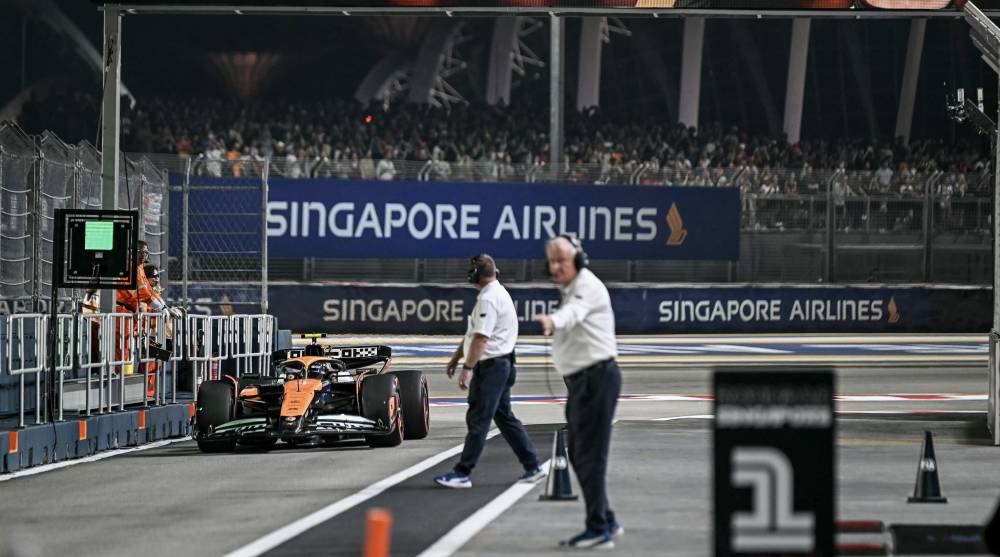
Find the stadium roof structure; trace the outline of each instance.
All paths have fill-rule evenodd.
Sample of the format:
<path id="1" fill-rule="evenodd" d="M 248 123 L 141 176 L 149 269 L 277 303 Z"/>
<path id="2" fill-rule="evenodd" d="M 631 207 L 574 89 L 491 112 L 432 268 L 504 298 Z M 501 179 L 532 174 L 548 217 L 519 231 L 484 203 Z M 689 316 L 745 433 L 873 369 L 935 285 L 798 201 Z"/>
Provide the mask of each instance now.
<path id="1" fill-rule="evenodd" d="M 367 15 L 374 14 L 464 16 L 477 15 L 486 16 L 528 14 L 570 15 L 602 15 L 623 17 L 681 18 L 686 17 L 742 18 L 901 19 L 924 18 L 960 18 L 965 0 L 130 0 L 122 2 L 106 0 L 91 0 L 98 4 L 117 5 L 127 14 L 188 13 L 250 15 Z M 981 0 L 977 4 L 989 15 L 1000 16 L 1000 0 Z"/>

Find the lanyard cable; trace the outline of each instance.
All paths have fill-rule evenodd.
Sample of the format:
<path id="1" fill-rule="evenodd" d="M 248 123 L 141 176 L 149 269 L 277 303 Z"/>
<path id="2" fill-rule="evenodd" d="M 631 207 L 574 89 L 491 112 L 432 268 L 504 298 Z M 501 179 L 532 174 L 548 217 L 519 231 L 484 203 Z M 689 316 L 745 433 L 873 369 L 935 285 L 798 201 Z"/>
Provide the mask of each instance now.
<path id="1" fill-rule="evenodd" d="M 550 360 L 549 358 L 551 346 L 549 338 L 549 335 L 545 335 L 543 330 L 543 338 L 545 338 L 543 356 L 545 375 L 546 383 L 549 394 L 554 399 L 556 398 L 550 382 Z"/>

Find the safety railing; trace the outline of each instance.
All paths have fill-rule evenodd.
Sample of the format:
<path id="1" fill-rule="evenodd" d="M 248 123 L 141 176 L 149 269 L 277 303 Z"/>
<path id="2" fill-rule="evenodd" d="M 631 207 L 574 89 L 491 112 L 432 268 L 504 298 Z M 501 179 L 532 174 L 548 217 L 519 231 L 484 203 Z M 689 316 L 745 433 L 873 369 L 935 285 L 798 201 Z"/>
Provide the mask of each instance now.
<path id="1" fill-rule="evenodd" d="M 207 341 L 212 338 L 211 329 L 211 320 L 209 316 L 187 316 L 183 346 L 184 358 L 191 363 L 192 368 L 190 389 L 196 396 L 199 378 L 209 377 L 209 369 L 212 360 L 211 351 Z"/>
<path id="2" fill-rule="evenodd" d="M 0 414 L 17 414 L 19 427 L 25 427 L 27 413 L 34 410 L 36 423 L 63 419 L 66 413 L 92 414 L 124 410 L 127 404 L 154 405 L 177 401 L 179 367 L 190 363 L 192 371 L 189 386 L 193 395 L 202 381 L 221 377 L 223 360 L 233 361 L 233 367 L 225 372 L 238 376 L 247 373 L 265 373 L 274 347 L 276 320 L 270 315 L 193 316 L 176 317 L 158 313 L 57 314 L 54 324 L 54 350 L 49 351 L 48 334 L 51 316 L 42 314 L 18 314 L 3 317 L 0 343 L 3 365 L 0 375 L 0 386 L 17 389 L 16 402 L 6 406 L 0 400 Z"/>
<path id="3" fill-rule="evenodd" d="M 230 321 L 232 345 L 231 357 L 235 360 L 237 376 L 247 373 L 256 373 L 261 374 L 266 371 L 270 354 L 268 347 L 273 344 L 271 317 L 264 315 L 239 315 L 232 316 Z"/>
<path id="4" fill-rule="evenodd" d="M 181 318 L 170 317 L 160 313 L 141 313 L 139 317 L 139 329 L 142 333 L 137 344 L 138 352 L 138 359 L 147 387 L 148 397 L 156 404 L 162 404 L 166 398 L 163 390 L 164 382 L 157 379 L 161 363 L 165 364 L 178 359 L 173 350 L 172 340 L 174 331 L 180 322 Z M 173 379 L 171 384 L 176 386 L 176 365 L 170 367 Z M 176 388 L 174 388 L 171 399 L 176 399 Z M 144 400 L 144 404 L 148 404 L 149 400 Z M 152 377 L 154 382 L 150 383 Z"/>
<path id="5" fill-rule="evenodd" d="M 988 396 L 987 425 L 994 445 L 1000 446 L 1000 432 L 997 427 L 1000 423 L 1000 331 L 992 330 L 989 336 Z"/>
<path id="6" fill-rule="evenodd" d="M 107 362 L 105 358 L 108 352 L 105 348 L 107 340 L 110 335 L 107 333 L 108 319 L 98 314 L 75 315 L 77 326 L 75 338 L 76 344 L 77 368 L 84 378 L 84 394 L 83 406 L 85 415 L 90 415 L 93 407 L 92 392 L 92 381 L 94 373 L 98 374 L 99 386 L 105 385 L 107 371 Z M 62 410 L 65 406 L 65 396 L 61 395 L 60 419 L 62 419 Z M 104 392 L 99 388 L 97 394 Z"/>
<path id="7" fill-rule="evenodd" d="M 57 381 L 57 392 L 61 394 L 64 390 L 64 381 L 66 372 L 73 370 L 74 364 L 74 350 L 73 350 L 76 328 L 80 326 L 78 315 L 57 315 L 56 330 L 56 340 L 54 354 L 54 368 L 58 374 Z M 63 409 L 60 403 L 57 419 L 63 420 Z"/>
<path id="8" fill-rule="evenodd" d="M 41 411 L 41 376 L 46 359 L 45 334 L 48 316 L 40 314 L 6 315 L 6 338 L 2 339 L 6 347 L 6 368 L 9 375 L 19 377 L 18 427 L 25 427 L 25 411 L 26 377 L 34 373 L 35 415 L 35 423 L 43 423 Z"/>

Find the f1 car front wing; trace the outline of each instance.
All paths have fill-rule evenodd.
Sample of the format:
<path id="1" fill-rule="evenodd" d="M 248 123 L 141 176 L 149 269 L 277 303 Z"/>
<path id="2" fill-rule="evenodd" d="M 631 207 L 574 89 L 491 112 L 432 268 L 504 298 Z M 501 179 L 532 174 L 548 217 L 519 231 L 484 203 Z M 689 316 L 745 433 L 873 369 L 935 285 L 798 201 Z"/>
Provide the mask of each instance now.
<path id="1" fill-rule="evenodd" d="M 348 414 L 319 415 L 314 418 L 297 432 L 284 431 L 280 430 L 277 420 L 272 420 L 267 417 L 258 417 L 239 419 L 224 423 L 205 433 L 201 434 L 201 439 L 221 439 L 249 437 L 295 437 L 321 435 L 367 434 L 386 434 L 391 432 L 391 427 L 360 416 Z"/>

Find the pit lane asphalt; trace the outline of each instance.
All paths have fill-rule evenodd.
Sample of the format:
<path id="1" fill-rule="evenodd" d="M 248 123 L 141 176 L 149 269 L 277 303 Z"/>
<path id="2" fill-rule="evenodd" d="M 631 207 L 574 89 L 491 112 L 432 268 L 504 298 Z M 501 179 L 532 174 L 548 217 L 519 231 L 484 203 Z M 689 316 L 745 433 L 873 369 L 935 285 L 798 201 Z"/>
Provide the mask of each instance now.
<path id="1" fill-rule="evenodd" d="M 0 483 L 0 552 L 15 555 L 223 555 L 429 457 L 460 444 L 464 435 L 464 406 L 434 406 L 430 438 L 391 449 L 371 450 L 355 443 L 332 448 L 246 451 L 223 455 L 202 455 L 191 441 Z M 862 399 L 839 402 L 838 435 L 838 518 L 927 523 L 981 523 L 993 508 L 1000 493 L 1000 449 L 987 445 L 982 400 Z M 620 403 L 609 472 L 611 497 L 628 532 L 617 544 L 621 555 L 707 555 L 711 553 L 711 423 L 707 419 L 682 417 L 710 414 L 711 404 L 703 400 L 638 400 Z M 385 505 L 397 511 L 393 555 L 416 555 L 455 524 L 512 483 L 520 468 L 500 437 L 489 442 L 472 490 L 450 491 L 431 484 L 431 477 L 451 467 L 453 457 L 337 516 L 311 533 L 275 549 L 273 554 L 360 554 L 362 512 L 373 505 Z M 555 542 L 581 529 L 583 516 L 582 503 L 538 502 L 541 484 L 459 549 L 458 555 L 556 555 Z M 838 369 L 837 393 L 859 395 L 900 393 L 980 395 L 986 392 L 985 367 L 915 366 Z M 710 394 L 712 373 L 706 368 L 656 368 L 631 364 L 625 368 L 625 394 Z M 911 495 L 924 428 L 934 432 L 942 487 L 948 505 L 906 505 L 905 498 Z M 551 429 L 563 421 L 561 404 L 518 404 L 514 410 L 531 429 L 541 456 L 546 459 L 551 448 Z M 515 395 L 562 394 L 558 377 L 539 364 L 523 364 Z M 440 364 L 428 368 L 432 398 L 461 396 L 454 384 L 444 379 Z M 914 411 L 948 412 L 916 415 Z M 874 411 L 900 414 L 864 414 Z"/>

